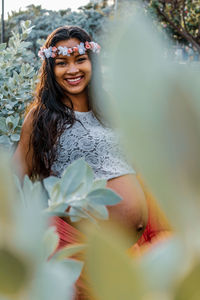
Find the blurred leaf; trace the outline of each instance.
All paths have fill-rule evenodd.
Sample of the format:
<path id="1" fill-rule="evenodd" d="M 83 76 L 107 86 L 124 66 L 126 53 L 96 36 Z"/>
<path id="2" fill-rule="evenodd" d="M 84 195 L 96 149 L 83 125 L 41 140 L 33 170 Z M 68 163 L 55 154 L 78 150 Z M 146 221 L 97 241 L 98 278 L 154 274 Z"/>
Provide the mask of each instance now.
<path id="1" fill-rule="evenodd" d="M 175 236 L 156 243 L 155 242 L 151 250 L 144 254 L 139 263 L 141 270 L 145 273 L 148 278 L 148 283 L 152 291 L 156 292 L 160 292 L 169 293 L 173 290 L 174 284 L 180 280 L 182 276 L 186 271 L 191 262 L 186 250 L 186 244 L 177 237 Z"/>
<path id="2" fill-rule="evenodd" d="M 170 222 L 183 236 L 187 236 L 199 252 L 199 248 L 193 228 L 199 228 L 200 224 L 199 182 L 200 174 L 199 162 L 200 140 L 199 119 L 196 114 L 191 99 L 193 93 L 187 93 L 187 89 L 182 78 L 181 71 L 176 69 L 171 63 L 164 59 L 163 55 L 165 42 L 152 31 L 151 22 L 140 13 L 133 18 L 127 18 L 126 22 L 120 21 L 113 31 L 112 38 L 107 48 L 109 60 L 108 71 L 110 80 L 109 93 L 112 97 L 103 101 L 104 112 L 113 120 L 113 124 L 123 132 L 123 141 L 129 154 L 130 160 L 143 177 L 148 187 L 164 209 Z M 186 76 L 188 83 L 193 90 L 195 84 L 191 76 Z M 122 57 L 124 50 L 124 45 L 128 45 L 126 49 L 126 55 Z M 113 45 L 115 45 L 115 50 L 113 53 Z M 108 103 L 111 103 L 108 111 Z"/>
<path id="3" fill-rule="evenodd" d="M 31 289 L 30 300 L 48 300 L 63 299 L 72 300 L 74 293 L 74 285 L 81 272 L 84 263 L 77 261 L 73 260 L 64 260 L 66 261 L 59 262 L 53 261 L 49 261 L 41 270 L 41 271 L 35 279 L 33 283 L 33 288 Z"/>
<path id="4" fill-rule="evenodd" d="M 54 176 L 50 176 L 48 177 L 43 180 L 44 184 L 45 187 L 49 194 L 50 197 L 52 193 L 55 185 L 59 180 L 59 178 Z"/>
<path id="5" fill-rule="evenodd" d="M 55 230 L 55 227 L 50 226 L 46 231 L 44 235 L 44 243 L 45 253 L 44 255 L 46 259 L 52 254 L 53 254 L 57 247 L 59 243 L 59 237 Z"/>
<path id="6" fill-rule="evenodd" d="M 0 117 L 0 132 L 1 130 L 4 134 L 7 130 L 6 123 L 6 119 L 4 117 Z"/>
<path id="7" fill-rule="evenodd" d="M 182 281 L 179 285 L 179 286 L 175 294 L 174 300 L 199 300 L 200 298 L 200 288 L 199 284 L 200 274 L 200 266 L 199 262 L 196 261 L 196 263 L 191 271 Z"/>
<path id="8" fill-rule="evenodd" d="M 52 259 L 58 260 L 62 260 L 75 255 L 76 254 L 83 251 L 84 249 L 85 251 L 86 245 L 82 244 L 76 244 L 74 245 L 70 245 L 63 248 L 55 253 L 52 257 Z"/>
<path id="9" fill-rule="evenodd" d="M 87 210 L 98 219 L 107 220 L 109 219 L 109 215 L 108 210 L 105 206 L 91 203 L 89 203 L 87 207 Z"/>
<path id="10" fill-rule="evenodd" d="M 110 231 L 108 225 L 103 232 L 99 230 L 88 230 L 87 232 L 89 236 L 88 243 L 88 247 L 86 253 L 86 268 L 88 269 L 90 284 L 96 295 L 99 300 L 103 300 L 107 299 L 112 300 L 120 300 L 124 299 L 128 300 L 139 299 L 143 299 L 148 283 L 135 262 L 130 259 L 126 253 L 126 243 L 128 246 L 128 240 L 125 242 L 125 235 L 121 236 L 118 230 L 116 234 L 117 227 Z"/>
<path id="11" fill-rule="evenodd" d="M 0 249 L 0 293 L 3 294 L 10 295 L 18 293 L 24 286 L 26 284 L 27 276 L 27 267 L 22 260 L 18 257 L 17 257 L 15 253 L 12 253 L 6 249 Z"/>
<path id="12" fill-rule="evenodd" d="M 0 51 L 1 51 L 5 50 L 6 46 L 6 43 L 1 43 L 0 46 Z"/>
<path id="13" fill-rule="evenodd" d="M 9 130 L 11 130 L 13 127 L 14 126 L 13 121 L 10 116 L 6 118 L 6 125 Z"/>
<path id="14" fill-rule="evenodd" d="M 12 134 L 11 136 L 11 140 L 14 142 L 18 142 L 20 139 L 20 135 L 18 134 Z"/>
<path id="15" fill-rule="evenodd" d="M 1 151 L 0 156 L 0 233 L 0 246 L 2 241 L 8 235 L 12 233 L 6 231 L 7 226 L 10 227 L 12 223 L 14 212 L 14 204 L 16 200 L 15 193 L 13 186 L 13 178 L 11 172 L 9 168 L 10 164 L 9 159 L 7 155 Z"/>

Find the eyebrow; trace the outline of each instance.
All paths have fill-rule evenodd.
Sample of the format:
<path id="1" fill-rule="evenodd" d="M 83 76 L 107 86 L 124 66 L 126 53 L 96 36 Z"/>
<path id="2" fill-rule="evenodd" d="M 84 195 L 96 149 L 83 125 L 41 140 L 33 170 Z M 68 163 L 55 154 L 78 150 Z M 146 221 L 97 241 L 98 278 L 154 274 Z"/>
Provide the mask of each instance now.
<path id="1" fill-rule="evenodd" d="M 67 59 L 69 57 L 67 56 L 63 57 L 56 57 L 55 60 L 58 59 Z M 79 57 L 84 55 L 88 55 L 86 53 L 84 54 L 79 54 L 73 57 L 76 57 L 74 58 Z"/>

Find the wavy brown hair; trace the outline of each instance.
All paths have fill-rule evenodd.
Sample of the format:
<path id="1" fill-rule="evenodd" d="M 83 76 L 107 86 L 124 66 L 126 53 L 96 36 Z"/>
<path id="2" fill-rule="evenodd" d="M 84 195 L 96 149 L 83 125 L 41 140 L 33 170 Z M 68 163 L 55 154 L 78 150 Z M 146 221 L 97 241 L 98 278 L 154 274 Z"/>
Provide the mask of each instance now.
<path id="1" fill-rule="evenodd" d="M 51 167 L 56 157 L 56 146 L 62 133 L 66 127 L 66 125 L 70 127 L 75 123 L 75 115 L 73 109 L 73 104 L 70 98 L 66 96 L 65 92 L 57 82 L 54 75 L 54 58 L 45 58 L 40 69 L 40 77 L 36 89 L 34 102 L 30 106 L 34 106 L 33 119 L 33 128 L 32 130 L 29 149 L 33 148 L 32 165 L 32 177 L 38 177 L 41 179 L 51 175 Z M 81 42 L 91 41 L 91 38 L 87 32 L 79 27 L 75 26 L 64 26 L 56 29 L 48 36 L 44 46 L 46 47 L 55 46 L 60 41 L 67 40 L 71 38 L 76 38 Z M 98 72 L 94 69 L 99 65 L 97 62 L 97 55 L 91 51 L 88 51 L 88 56 L 92 63 L 92 78 L 87 88 L 88 92 L 89 109 L 91 109 L 97 118 L 102 122 L 102 118 L 99 109 L 97 109 L 93 96 L 94 93 L 92 89 L 95 80 L 93 75 Z M 67 99 L 70 106 L 65 106 L 61 100 L 63 98 Z M 99 76 L 98 78 L 98 86 L 99 84 Z"/>

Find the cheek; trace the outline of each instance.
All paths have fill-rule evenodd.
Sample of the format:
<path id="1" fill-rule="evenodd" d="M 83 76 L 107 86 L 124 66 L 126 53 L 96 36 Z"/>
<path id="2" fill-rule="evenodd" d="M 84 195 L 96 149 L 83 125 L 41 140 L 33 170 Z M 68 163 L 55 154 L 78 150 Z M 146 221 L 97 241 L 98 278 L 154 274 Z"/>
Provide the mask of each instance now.
<path id="1" fill-rule="evenodd" d="M 88 76 L 91 80 L 92 74 L 92 67 L 91 62 L 88 66 L 88 70 L 87 74 L 88 72 Z"/>
<path id="2" fill-rule="evenodd" d="M 54 76 L 56 80 L 60 80 L 59 79 L 62 75 L 63 73 L 61 69 L 55 68 L 54 71 Z"/>

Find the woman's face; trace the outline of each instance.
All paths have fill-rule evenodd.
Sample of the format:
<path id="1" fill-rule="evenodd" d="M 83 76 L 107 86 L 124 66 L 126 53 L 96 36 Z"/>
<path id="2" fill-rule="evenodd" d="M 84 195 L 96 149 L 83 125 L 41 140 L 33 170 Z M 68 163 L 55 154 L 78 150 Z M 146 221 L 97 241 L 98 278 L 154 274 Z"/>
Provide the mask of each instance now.
<path id="1" fill-rule="evenodd" d="M 57 82 L 66 92 L 67 96 L 73 95 L 77 95 L 83 93 L 88 85 L 91 79 L 92 73 L 92 65 L 87 53 L 81 55 L 77 52 L 70 54 L 70 56 L 57 55 L 55 59 L 54 74 Z M 72 38 L 68 40 L 59 41 L 55 46 L 57 47 L 60 46 L 69 48 L 77 46 L 80 42 L 77 38 Z"/>

